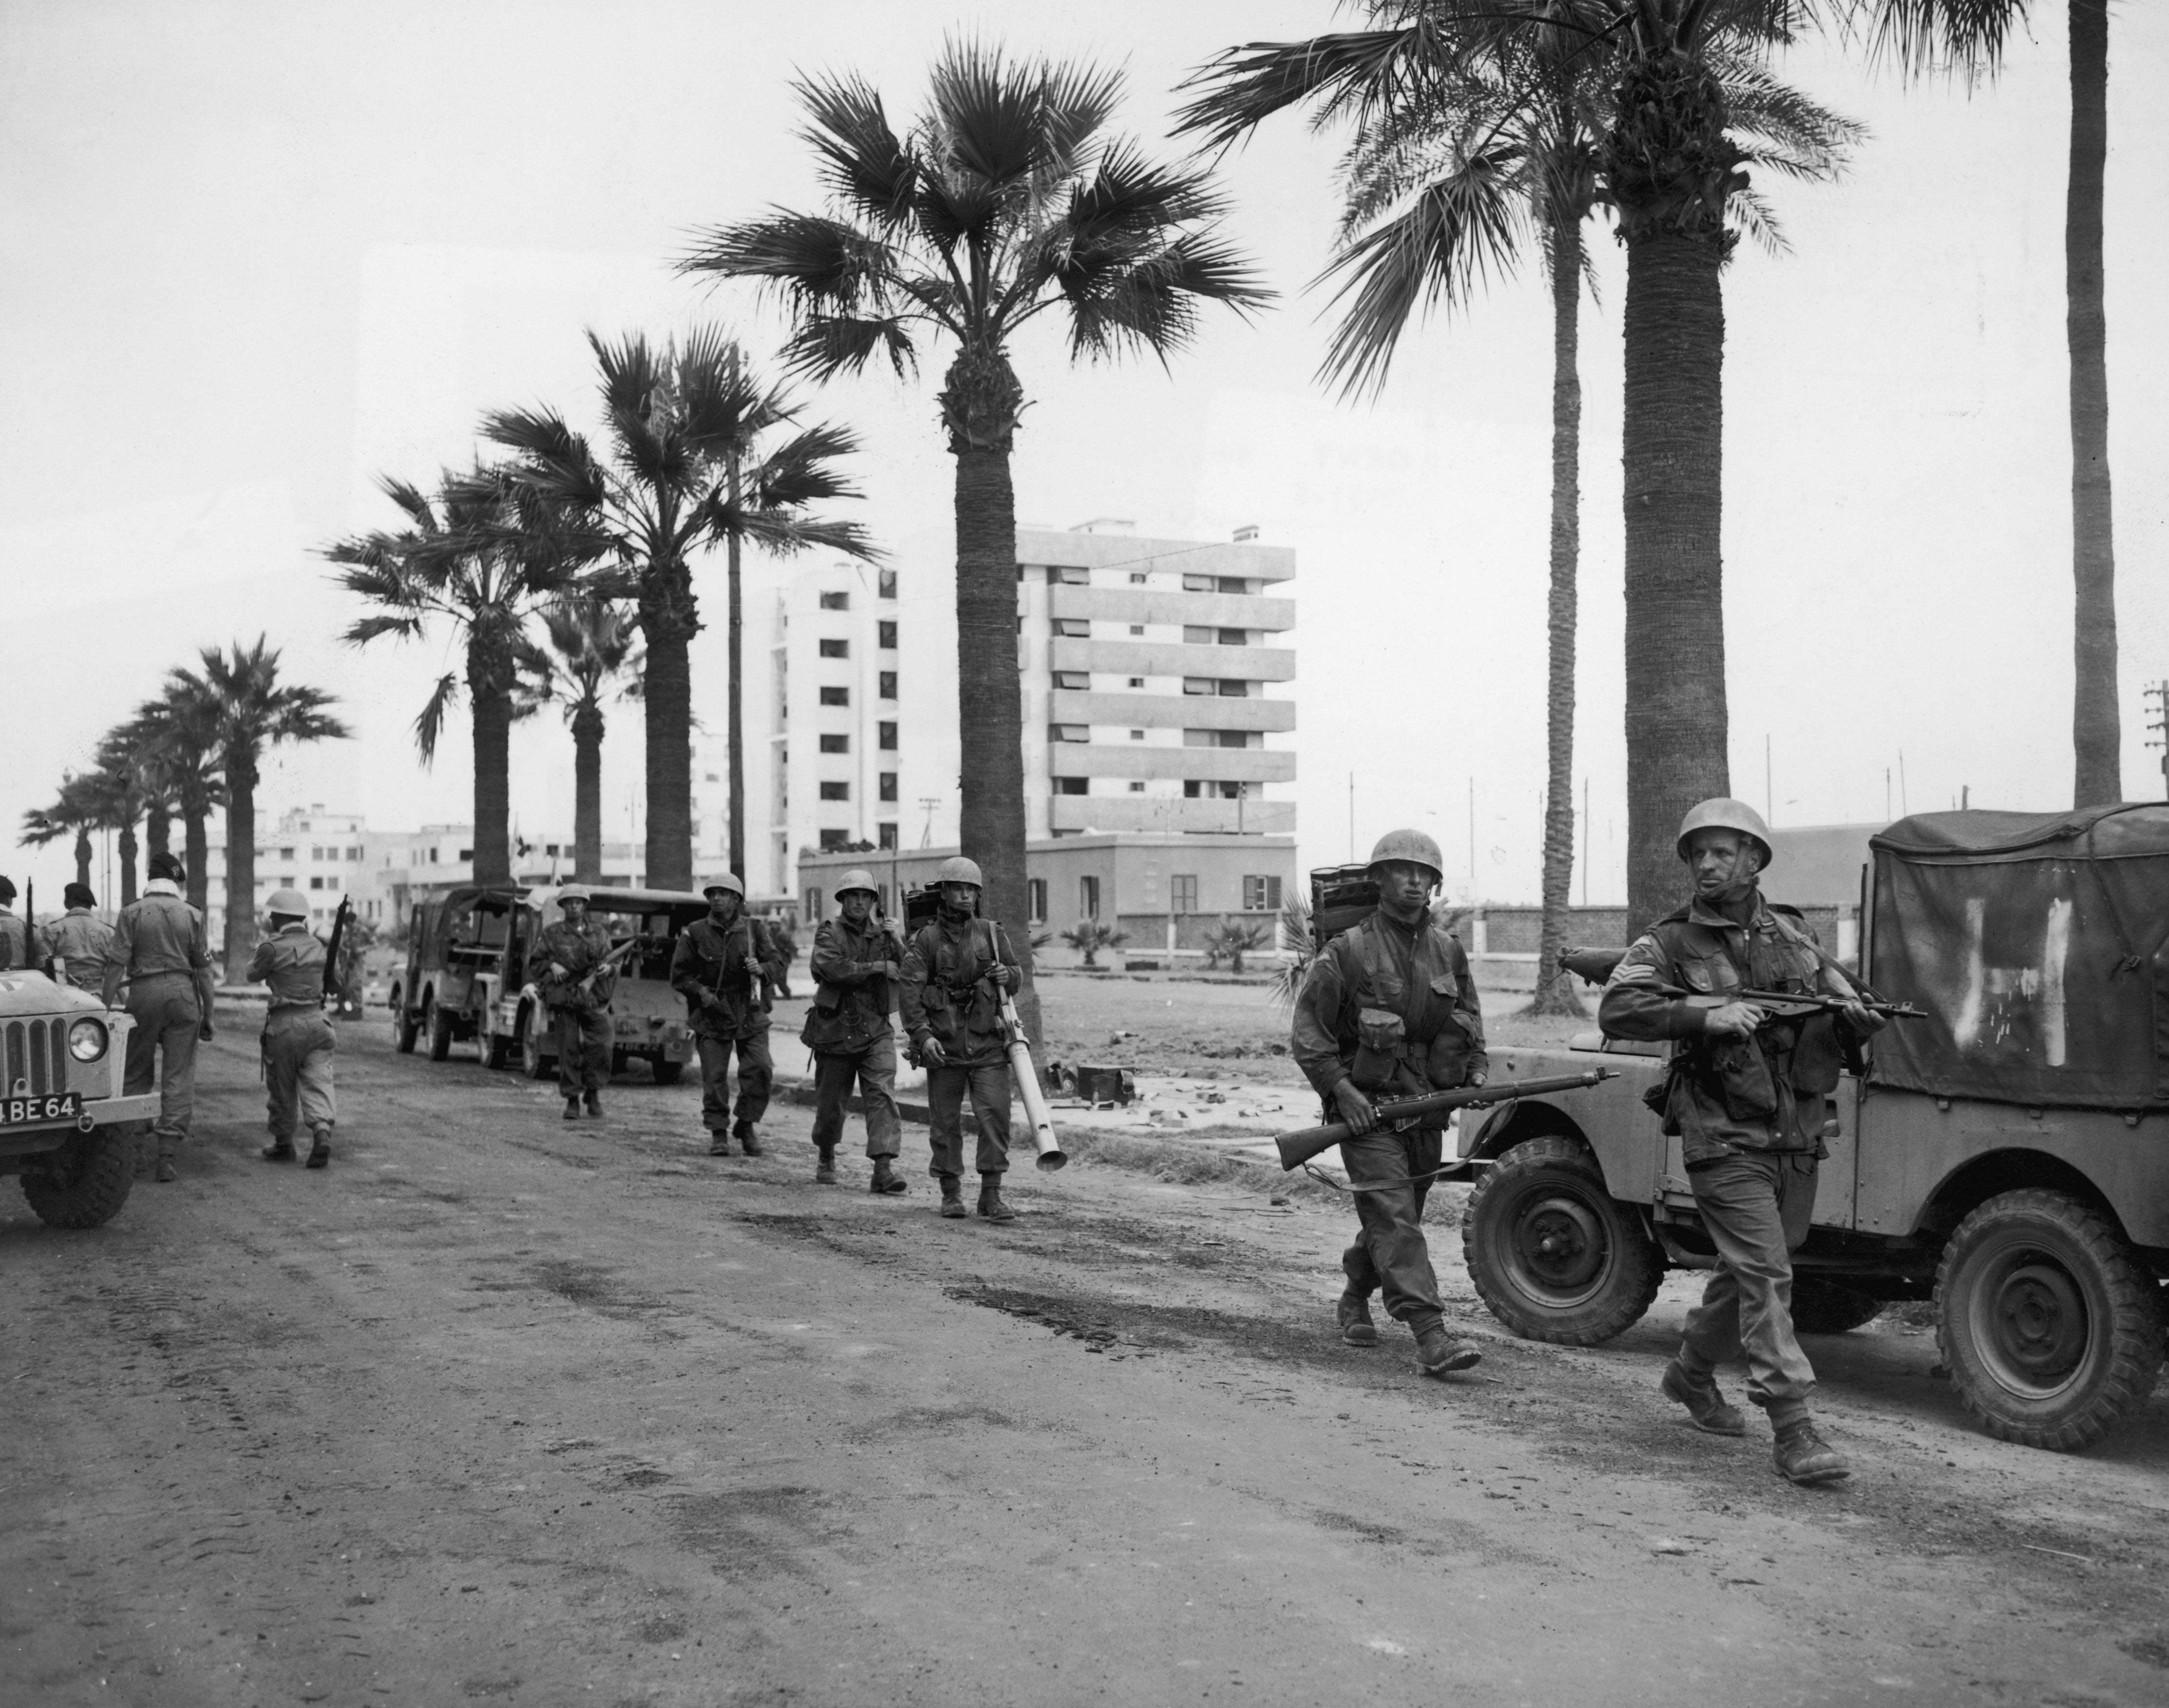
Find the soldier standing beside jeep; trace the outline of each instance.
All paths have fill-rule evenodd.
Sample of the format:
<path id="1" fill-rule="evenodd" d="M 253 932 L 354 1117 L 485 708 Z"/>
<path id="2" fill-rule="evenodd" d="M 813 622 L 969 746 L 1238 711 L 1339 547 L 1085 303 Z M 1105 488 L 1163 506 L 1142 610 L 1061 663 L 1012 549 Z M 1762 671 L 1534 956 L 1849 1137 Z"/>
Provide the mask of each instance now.
<path id="1" fill-rule="evenodd" d="M 44 932 L 44 950 L 55 964 L 55 976 L 95 996 L 102 991 L 104 962 L 114 937 L 114 928 L 99 918 L 94 912 L 94 893 L 88 885 L 70 881 L 64 889 L 65 914 Z"/>
<path id="2" fill-rule="evenodd" d="M 557 1053 L 560 1091 L 565 1099 L 564 1120 L 578 1119 L 584 1098 L 589 1115 L 600 1117 L 600 1088 L 610 1076 L 612 1044 L 607 971 L 601 970 L 610 947 L 607 933 L 589 918 L 589 891 L 584 887 L 567 886 L 556 897 L 562 918 L 540 934 L 532 960 L 541 969 L 541 993 L 552 1019 Z"/>
<path id="3" fill-rule="evenodd" d="M 1851 1467 L 1815 1430 L 1805 1404 L 1815 1379 L 1792 1326 L 1792 1253 L 1806 1240 L 1815 1200 L 1826 1095 L 1836 1088 L 1841 1058 L 1833 1028 L 1863 1040 L 1884 1024 L 1807 938 L 1774 913 L 1760 893 L 1758 877 L 1772 859 L 1767 826 L 1749 805 L 1722 797 L 1700 802 L 1682 821 L 1676 849 L 1692 875 L 1693 898 L 1633 944 L 1606 985 L 1599 1025 L 1611 1037 L 1675 1044 L 1663 1091 L 1665 1131 L 1679 1135 L 1694 1200 L 1719 1256 L 1700 1304 L 1689 1316 L 1679 1355 L 1665 1370 L 1660 1391 L 1685 1406 L 1697 1428 L 1728 1436 L 1745 1434 L 1745 1417 L 1716 1388 L 1715 1367 L 1745 1354 L 1750 1400 L 1768 1411 L 1774 1433 L 1773 1466 L 1788 1481 L 1810 1486 L 1843 1479 Z M 1650 987 L 1660 984 L 1709 997 L 1745 989 L 1834 994 L 1852 1004 L 1835 1019 L 1774 1019 L 1748 1001 L 1709 1008 Z"/>
<path id="4" fill-rule="evenodd" d="M 722 874 L 702 886 L 711 913 L 679 931 L 670 968 L 670 982 L 686 1000 L 703 1076 L 703 1120 L 710 1136 L 709 1155 L 728 1156 L 730 1137 L 736 1136 L 749 1157 L 763 1154 L 756 1129 L 770 1100 L 772 1071 L 767 1033 L 771 1024 L 765 992 L 781 973 L 761 923 L 743 914 L 743 883 L 735 874 Z M 728 1072 L 733 1049 L 738 1057 L 738 1093 L 733 1121 Z"/>
<path id="5" fill-rule="evenodd" d="M 816 987 L 801 1037 L 814 1055 L 817 1099 L 813 1135 L 818 1155 L 816 1183 L 835 1183 L 834 1150 L 845 1125 L 848 1099 L 855 1079 L 865 1099 L 867 1155 L 874 1163 L 869 1189 L 877 1194 L 902 1193 L 907 1186 L 892 1166 L 899 1152 L 901 1120 L 894 1094 L 896 1055 L 890 1018 L 891 992 L 899 977 L 902 949 L 885 923 L 873 918 L 878 892 L 870 872 L 855 869 L 845 873 L 834 894 L 841 917 L 819 923 L 810 961 Z"/>
<path id="6" fill-rule="evenodd" d="M 1442 858 L 1435 841 L 1417 830 L 1391 831 L 1374 846 L 1367 869 L 1379 891 L 1377 911 L 1326 944 L 1312 961 L 1294 1006 L 1292 1051 L 1308 1078 L 1353 1135 L 1340 1149 L 1355 1198 L 1360 1232 L 1342 1258 L 1346 1285 L 1335 1312 L 1342 1338 L 1351 1345 L 1376 1344 L 1368 1296 L 1383 1285 L 1386 1310 L 1416 1336 L 1419 1369 L 1434 1377 L 1475 1365 L 1481 1354 L 1446 1331 L 1442 1302 L 1420 1223 L 1431 1175 L 1441 1167 L 1444 1115 L 1418 1120 L 1406 1130 L 1381 1131 L 1372 1099 L 1483 1084 L 1489 1067 L 1480 1006 L 1464 952 L 1457 939 L 1430 917 L 1430 897 L 1442 877 Z"/>
<path id="7" fill-rule="evenodd" d="M 179 893 L 186 872 L 180 860 L 168 853 L 152 855 L 145 894 L 120 911 L 104 976 L 102 999 L 109 1008 L 117 1007 L 121 984 L 128 984 L 127 1009 L 136 1022 L 127 1041 L 125 1094 L 136 1097 L 151 1090 L 156 1056 L 162 1110 L 152 1129 L 157 1141 L 154 1179 L 163 1184 L 176 1180 L 179 1147 L 189 1131 L 193 1111 L 193 1078 L 197 1043 L 211 1040 L 213 982 L 202 917 Z"/>

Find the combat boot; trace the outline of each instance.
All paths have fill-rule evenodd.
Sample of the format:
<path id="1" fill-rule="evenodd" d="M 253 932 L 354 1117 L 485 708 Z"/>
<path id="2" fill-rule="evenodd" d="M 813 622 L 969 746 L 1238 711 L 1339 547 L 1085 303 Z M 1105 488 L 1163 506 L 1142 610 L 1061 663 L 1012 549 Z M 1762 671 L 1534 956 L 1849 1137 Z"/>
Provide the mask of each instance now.
<path id="1" fill-rule="evenodd" d="M 1845 1479 L 1850 1476 L 1850 1466 L 1844 1458 L 1820 1438 L 1804 1415 L 1777 1426 L 1773 1448 L 1773 1465 L 1777 1473 L 1798 1486 L 1817 1486 Z"/>
<path id="2" fill-rule="evenodd" d="M 305 1166 L 312 1169 L 321 1169 L 328 1167 L 332 1156 L 328 1128 L 318 1128 L 312 1132 L 313 1143 Z"/>
<path id="3" fill-rule="evenodd" d="M 178 1180 L 177 1161 L 179 1140 L 169 1136 L 161 1134 L 158 1137 L 153 1179 L 158 1184 L 169 1184 Z"/>
<path id="4" fill-rule="evenodd" d="M 994 1221 L 1005 1222 L 1015 1219 L 1015 1213 L 1001 1195 L 1001 1173 L 997 1172 L 982 1174 L 978 1207 L 978 1216 Z"/>
<path id="5" fill-rule="evenodd" d="M 280 1162 L 295 1160 L 296 1151 L 290 1139 L 274 1137 L 274 1142 L 260 1152 L 266 1161 Z"/>
<path id="6" fill-rule="evenodd" d="M 837 1183 L 839 1179 L 836 1168 L 834 1148 L 831 1146 L 819 1147 L 814 1179 L 816 1184 L 833 1184 Z"/>
<path id="7" fill-rule="evenodd" d="M 869 1190 L 875 1194 L 901 1194 L 908 1189 L 907 1183 L 893 1171 L 890 1157 L 882 1157 L 875 1158 Z"/>
<path id="8" fill-rule="evenodd" d="M 1340 1337 L 1346 1344 L 1366 1347 L 1376 1345 L 1378 1340 L 1378 1332 L 1370 1313 L 1367 1297 L 1351 1291 L 1344 1291 L 1338 1301 L 1335 1314 Z"/>
<path id="9" fill-rule="evenodd" d="M 711 1130 L 708 1154 L 712 1157 L 727 1157 L 730 1153 L 727 1135 L 723 1130 Z"/>
<path id="10" fill-rule="evenodd" d="M 589 1089 L 585 1093 L 584 1100 L 586 1110 L 589 1115 L 600 1119 L 603 1113 L 599 1093 L 596 1090 Z"/>
<path id="11" fill-rule="evenodd" d="M 1725 1402 L 1713 1379 L 1705 1377 L 1698 1382 L 1677 1359 L 1668 1364 L 1660 1383 L 1661 1394 L 1687 1407 L 1694 1427 L 1707 1432 L 1734 1438 L 1745 1434 L 1745 1418 L 1739 1408 Z"/>
<path id="12" fill-rule="evenodd" d="M 941 1194 L 940 1214 L 945 1218 L 962 1219 L 967 1215 L 961 1194 L 961 1177 L 955 1174 L 944 1174 L 940 1177 Z"/>
<path id="13" fill-rule="evenodd" d="M 756 1131 L 751 1124 L 742 1121 L 733 1125 L 733 1135 L 739 1142 L 747 1157 L 758 1157 L 765 1153 L 758 1140 Z"/>
<path id="14" fill-rule="evenodd" d="M 562 1115 L 562 1119 L 568 1121 L 577 1120 L 580 1113 L 580 1099 L 576 1094 L 566 1097 Z"/>
<path id="15" fill-rule="evenodd" d="M 1475 1347 L 1449 1334 L 1442 1322 L 1419 1330 L 1417 1339 L 1417 1366 L 1421 1374 L 1434 1378 L 1471 1367 L 1480 1361 L 1481 1354 Z"/>

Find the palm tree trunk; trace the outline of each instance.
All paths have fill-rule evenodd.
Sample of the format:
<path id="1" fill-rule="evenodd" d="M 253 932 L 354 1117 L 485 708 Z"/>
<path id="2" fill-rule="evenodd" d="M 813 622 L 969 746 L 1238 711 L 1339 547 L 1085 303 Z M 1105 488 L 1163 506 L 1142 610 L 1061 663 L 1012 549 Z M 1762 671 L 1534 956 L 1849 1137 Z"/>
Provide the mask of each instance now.
<path id="1" fill-rule="evenodd" d="M 119 849 L 121 863 L 121 904 L 124 907 L 137 899 L 137 858 L 140 846 L 132 821 L 119 826 Z"/>
<path id="2" fill-rule="evenodd" d="M 154 798 L 147 803 L 145 819 L 145 843 L 147 855 L 155 856 L 170 853 L 170 811 L 164 801 Z"/>
<path id="3" fill-rule="evenodd" d="M 208 899 L 208 850 L 207 807 L 200 803 L 183 802 L 184 860 L 186 874 L 186 893 L 189 902 L 207 916 Z"/>
<path id="4" fill-rule="evenodd" d="M 479 884 L 504 884 L 511 881 L 512 868 L 509 838 L 509 754 L 512 703 L 496 672 L 471 652 L 469 678 L 472 713 L 473 779 L 473 879 Z"/>
<path id="5" fill-rule="evenodd" d="M 1684 886 L 1675 844 L 1679 822 L 1696 801 L 1729 793 L 1721 545 L 1722 357 L 1721 235 L 1678 231 L 1652 221 L 1628 237 L 1623 412 L 1625 649 L 1629 937 L 1676 906 Z"/>
<path id="6" fill-rule="evenodd" d="M 690 827 L 690 642 L 697 628 L 688 571 L 681 565 L 652 569 L 639 604 L 646 652 L 642 691 L 646 726 L 645 779 L 647 811 L 645 883 L 651 888 L 690 890 L 693 881 Z"/>
<path id="7" fill-rule="evenodd" d="M 2108 396 L 2106 370 L 2102 205 L 2107 132 L 2108 19 L 2106 0 L 2071 0 L 2070 15 L 2070 136 L 2065 246 L 2074 534 L 2075 623 L 2075 805 L 2081 807 L 2118 801 L 2122 796 L 2111 478 L 2108 451 Z"/>
<path id="8" fill-rule="evenodd" d="M 254 896 L 254 789 L 258 780 L 256 753 L 237 747 L 226 753 L 225 769 L 227 789 L 224 945 L 225 981 L 234 982 L 247 968 L 257 939 Z"/>
<path id="9" fill-rule="evenodd" d="M 1579 223 L 1553 220 L 1550 233 L 1549 258 L 1553 309 L 1554 349 L 1547 707 L 1548 769 L 1539 948 L 1532 1014 L 1578 1015 L 1585 1012 L 1569 976 L 1559 968 L 1559 954 L 1566 947 L 1575 821 L 1572 799 L 1579 535 L 1578 449 L 1581 407 L 1578 369 L 1578 312 L 1583 251 Z"/>
<path id="10" fill-rule="evenodd" d="M 85 828 L 78 827 L 73 850 L 77 882 L 88 888 L 90 885 L 94 849 Z"/>
<path id="11" fill-rule="evenodd" d="M 746 862 L 743 673 L 742 541 L 735 527 L 727 536 L 727 854 L 729 869 L 751 888 Z M 728 492 L 733 514 L 737 515 L 742 496 L 741 459 L 734 453 L 728 460 Z"/>
<path id="12" fill-rule="evenodd" d="M 605 716 L 591 700 L 576 709 L 572 722 L 575 755 L 575 793 L 574 881 L 593 885 L 602 881 L 601 748 L 605 733 Z"/>

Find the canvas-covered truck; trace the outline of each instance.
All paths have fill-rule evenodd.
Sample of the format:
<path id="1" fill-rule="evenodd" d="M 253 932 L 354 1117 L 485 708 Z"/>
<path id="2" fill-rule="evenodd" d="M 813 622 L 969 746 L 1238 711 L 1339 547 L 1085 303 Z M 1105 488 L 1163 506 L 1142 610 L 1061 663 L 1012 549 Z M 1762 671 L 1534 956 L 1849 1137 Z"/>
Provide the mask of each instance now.
<path id="1" fill-rule="evenodd" d="M 690 892 L 596 886 L 589 890 L 589 918 L 609 935 L 613 950 L 626 951 L 616 965 L 610 1004 L 612 1034 L 611 1073 L 621 1073 L 632 1059 L 647 1061 L 657 1083 L 674 1084 L 696 1051 L 684 999 L 669 984 L 669 971 L 679 931 L 709 911 L 704 897 Z M 521 897 L 513 929 L 523 958 L 520 982 L 509 984 L 489 1017 L 493 1037 L 506 1039 L 530 1079 L 546 1079 L 556 1072 L 556 1046 L 550 1018 L 534 986 L 541 969 L 531 965 L 531 947 L 544 926 L 557 918 L 557 887 L 536 887 Z"/>
<path id="2" fill-rule="evenodd" d="M 124 1069 L 131 1019 L 125 1012 L 106 1009 L 95 997 L 38 971 L 18 969 L 0 973 L 0 1174 L 17 1173 L 33 1211 L 48 1226 L 79 1230 L 101 1225 L 118 1212 L 131 1193 L 138 1136 L 160 1109 L 157 1091 L 132 1098 L 124 1094 Z"/>
<path id="3" fill-rule="evenodd" d="M 490 1034 L 488 1018 L 507 990 L 519 988 L 520 947 L 514 932 L 515 910 L 525 891 L 518 886 L 455 886 L 413 905 L 406 963 L 395 975 L 387 997 L 396 1050 L 410 1054 L 424 1037 L 430 1061 L 446 1061 L 455 1041 L 474 1040 L 488 1066 L 504 1067 L 518 1046 Z"/>
<path id="4" fill-rule="evenodd" d="M 1873 838 L 1863 887 L 1861 974 L 1879 998 L 1923 1011 L 1877 1034 L 1833 1096 L 1810 1236 L 1795 1258 L 1794 1322 L 1804 1333 L 1836 1333 L 1863 1325 L 1892 1300 L 1934 1300 L 1941 1361 L 1966 1409 L 1994 1436 L 2060 1451 L 2091 1445 L 2147 1399 L 2164 1358 L 2165 1284 L 2169 1284 L 2169 805 L 2129 805 L 2049 815 L 1976 811 L 1912 816 Z M 1553 1074 L 1600 1052 L 1623 1074 L 1596 1089 L 1503 1107 L 1461 1132 L 1458 1174 L 1474 1182 L 1463 1222 L 1463 1249 L 1474 1283 L 1495 1316 L 1526 1338 L 1585 1346 L 1615 1337 L 1648 1310 L 1665 1269 L 1713 1264 L 1676 1136 L 1668 1138 L 1641 1095 L 1663 1075 L 1667 1046 L 1609 1040 L 1590 1032 L 1567 1050 L 1494 1050 L 1495 1080 Z M 1782 897 L 1782 868 L 1767 886 Z"/>

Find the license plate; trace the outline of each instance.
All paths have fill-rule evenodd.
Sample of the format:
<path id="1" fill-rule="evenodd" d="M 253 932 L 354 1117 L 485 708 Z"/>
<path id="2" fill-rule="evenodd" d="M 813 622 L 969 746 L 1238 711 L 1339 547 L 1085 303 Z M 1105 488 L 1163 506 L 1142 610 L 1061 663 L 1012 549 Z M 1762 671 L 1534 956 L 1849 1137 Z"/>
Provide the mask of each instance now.
<path id="1" fill-rule="evenodd" d="M 73 1092 L 42 1096 L 11 1097 L 0 1100 L 0 1127 L 43 1124 L 77 1120 L 83 1112 L 81 1093 Z"/>

